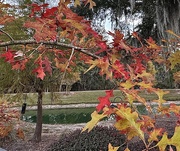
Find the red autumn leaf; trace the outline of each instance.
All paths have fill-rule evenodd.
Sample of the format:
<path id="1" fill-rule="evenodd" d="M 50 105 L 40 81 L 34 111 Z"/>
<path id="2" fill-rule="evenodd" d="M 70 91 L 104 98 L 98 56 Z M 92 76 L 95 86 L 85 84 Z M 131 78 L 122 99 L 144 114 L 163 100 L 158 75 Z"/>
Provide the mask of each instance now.
<path id="1" fill-rule="evenodd" d="M 124 64 L 123 64 L 118 60 L 117 59 L 111 67 L 113 68 L 114 79 L 115 78 L 123 78 L 127 80 L 128 78 L 129 80 L 129 74 L 125 69 Z"/>
<path id="2" fill-rule="evenodd" d="M 99 112 L 106 106 L 108 106 L 109 107 L 111 103 L 109 99 L 111 98 L 109 97 L 113 97 L 113 90 L 107 90 L 106 92 L 106 96 L 102 97 L 100 97 L 97 99 L 101 102 L 96 106 L 97 112 Z"/>
<path id="3" fill-rule="evenodd" d="M 48 58 L 49 57 L 45 57 L 42 63 L 44 65 L 43 68 L 44 66 L 44 71 L 48 72 L 51 76 L 52 74 L 52 70 L 51 63 Z"/>
<path id="4" fill-rule="evenodd" d="M 26 66 L 26 64 L 28 61 L 28 59 L 24 59 L 20 61 L 17 61 L 12 65 L 12 69 L 15 70 L 20 70 L 18 69 L 23 70 L 24 70 Z"/>
<path id="5" fill-rule="evenodd" d="M 110 106 L 111 103 L 109 99 L 109 96 L 103 96 L 105 97 L 100 97 L 97 99 L 101 102 L 96 106 L 97 112 L 99 112 L 106 106 Z"/>
<path id="6" fill-rule="evenodd" d="M 56 21 L 52 19 L 44 18 L 45 19 L 40 18 L 36 18 L 36 22 L 27 21 L 24 25 L 24 27 L 29 28 L 31 28 L 35 30 L 34 38 L 35 38 L 37 42 L 40 42 L 42 40 L 49 40 L 54 39 L 54 36 L 55 38 L 57 34 L 56 27 L 57 29 Z"/>
<path id="7" fill-rule="evenodd" d="M 107 90 L 105 91 L 107 96 L 112 97 L 114 96 L 113 91 L 114 90 Z"/>
<path id="8" fill-rule="evenodd" d="M 105 42 L 102 41 L 98 43 L 98 45 L 100 48 L 101 49 L 94 54 L 98 54 L 107 50 L 107 46 Z"/>
<path id="9" fill-rule="evenodd" d="M 41 79 L 42 81 L 44 79 L 45 75 L 44 71 L 42 66 L 39 66 L 39 67 L 33 70 L 33 72 L 36 72 L 37 73 L 37 77 Z"/>
<path id="10" fill-rule="evenodd" d="M 135 59 L 136 62 L 131 64 L 131 66 L 134 70 L 136 74 L 141 73 L 145 70 L 145 66 L 142 64 L 142 60 L 138 58 Z"/>
<path id="11" fill-rule="evenodd" d="M 58 10 L 58 8 L 56 7 L 52 7 L 54 8 L 46 9 L 45 11 L 42 15 L 43 17 L 48 18 L 54 17 Z"/>
<path id="12" fill-rule="evenodd" d="M 14 55 L 12 51 L 13 50 L 9 50 L 4 53 L 2 54 L 1 55 L 0 57 L 5 58 L 5 61 L 11 63 L 14 61 Z"/>
<path id="13" fill-rule="evenodd" d="M 133 31 L 132 36 L 136 38 L 140 41 L 141 41 L 140 37 L 139 37 L 137 32 L 134 32 Z"/>
<path id="14" fill-rule="evenodd" d="M 42 81 L 44 79 L 45 75 L 44 70 L 42 64 L 43 63 L 42 58 L 40 55 L 37 60 L 36 59 L 35 64 L 36 64 L 39 66 L 32 71 L 36 73 L 37 73 L 37 77 L 41 79 Z"/>
<path id="15" fill-rule="evenodd" d="M 115 30 L 115 33 L 109 32 L 108 34 L 113 37 L 113 46 L 115 47 L 119 46 L 119 42 L 123 39 L 124 35 L 120 32 L 121 31 Z"/>
<path id="16" fill-rule="evenodd" d="M 48 6 L 48 4 L 45 4 L 39 5 L 35 3 L 34 3 L 30 6 L 32 6 L 30 17 L 36 16 L 34 15 L 38 12 L 42 12 L 44 9 L 44 8 Z"/>
<path id="17" fill-rule="evenodd" d="M 14 17 L 6 15 L 1 17 L 0 18 L 0 25 L 4 25 L 5 23 L 10 22 L 14 20 Z"/>

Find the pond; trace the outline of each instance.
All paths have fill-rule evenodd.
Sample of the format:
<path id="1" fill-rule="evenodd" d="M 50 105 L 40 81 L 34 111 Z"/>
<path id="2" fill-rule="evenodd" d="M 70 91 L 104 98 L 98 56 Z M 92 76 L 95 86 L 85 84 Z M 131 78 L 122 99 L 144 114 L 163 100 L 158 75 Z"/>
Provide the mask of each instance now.
<path id="1" fill-rule="evenodd" d="M 43 124 L 71 124 L 82 123 L 86 123 L 91 120 L 91 114 L 95 109 L 95 107 L 90 107 L 92 108 L 87 107 L 89 108 L 71 108 L 53 109 L 44 109 L 43 112 Z M 35 123 L 36 121 L 36 110 L 30 110 L 26 111 L 22 118 L 22 120 L 29 122 Z M 146 109 L 142 106 L 137 106 L 138 111 L 143 114 L 147 114 L 147 113 Z M 113 116 L 109 119 L 105 118 L 104 120 L 109 120 L 113 118 Z"/>

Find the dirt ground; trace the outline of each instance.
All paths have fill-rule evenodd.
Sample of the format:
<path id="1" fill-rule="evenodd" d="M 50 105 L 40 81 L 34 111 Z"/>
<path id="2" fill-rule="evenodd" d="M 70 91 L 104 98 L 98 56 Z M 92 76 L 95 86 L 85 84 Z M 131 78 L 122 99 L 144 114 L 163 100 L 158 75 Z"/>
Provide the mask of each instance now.
<path id="1" fill-rule="evenodd" d="M 7 150 L 8 151 L 46 151 L 51 144 L 59 140 L 60 137 L 62 133 L 69 133 L 77 128 L 80 128 L 84 126 L 84 124 L 76 125 L 72 125 L 68 127 L 60 125 L 59 132 L 55 131 L 57 132 L 48 131 L 51 130 L 55 127 L 59 127 L 56 125 L 49 125 L 48 130 L 46 126 L 46 130 L 44 127 L 44 131 L 42 134 L 42 141 L 39 143 L 32 142 L 31 139 L 33 135 L 33 131 L 34 125 L 27 125 L 25 122 L 24 126 L 26 135 L 25 140 L 16 140 L 12 141 L 12 139 L 9 139 L 3 140 L 3 143 L 1 142 L 3 146 L 0 148 L 3 148 Z M 162 127 L 168 131 L 168 134 L 172 136 L 174 132 L 174 128 L 176 123 L 177 118 L 173 117 L 166 118 L 161 118 L 157 119 L 156 127 Z M 140 142 L 137 140 L 133 140 L 132 143 L 136 151 L 137 151 L 137 146 L 140 150 L 139 146 L 142 146 L 141 142 Z"/>

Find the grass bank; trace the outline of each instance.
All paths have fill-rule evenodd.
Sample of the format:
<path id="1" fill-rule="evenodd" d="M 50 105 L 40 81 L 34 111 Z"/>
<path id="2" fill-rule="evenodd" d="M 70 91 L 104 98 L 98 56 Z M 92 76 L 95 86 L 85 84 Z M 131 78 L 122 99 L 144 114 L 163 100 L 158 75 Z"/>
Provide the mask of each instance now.
<path id="1" fill-rule="evenodd" d="M 56 92 L 52 93 L 48 92 L 45 92 L 43 96 L 43 103 L 44 105 L 51 104 L 57 104 L 61 105 L 66 104 L 72 104 L 91 103 L 98 103 L 98 97 L 106 95 L 104 90 L 97 90 L 95 91 L 76 91 L 70 92 L 67 94 L 64 92 Z M 19 102 L 20 105 L 24 102 L 31 106 L 36 105 L 37 101 L 37 93 L 29 93 L 27 94 L 12 94 L 0 95 L 5 99 L 14 102 L 14 101 Z M 172 101 L 180 101 L 180 89 L 169 89 L 171 90 L 166 90 L 170 92 L 171 93 L 166 94 L 164 97 L 165 100 Z M 123 100 L 124 98 L 124 97 L 122 93 L 118 90 L 114 90 L 114 97 L 110 100 L 113 102 L 119 102 L 121 97 Z M 147 100 L 150 100 L 157 99 L 157 95 L 153 93 L 150 94 L 145 92 L 141 92 L 141 94 L 139 94 Z"/>

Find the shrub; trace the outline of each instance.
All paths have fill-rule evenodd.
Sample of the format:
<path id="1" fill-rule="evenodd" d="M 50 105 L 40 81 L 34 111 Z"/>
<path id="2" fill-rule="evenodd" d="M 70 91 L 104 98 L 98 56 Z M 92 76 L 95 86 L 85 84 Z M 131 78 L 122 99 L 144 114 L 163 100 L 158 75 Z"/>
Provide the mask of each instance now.
<path id="1" fill-rule="evenodd" d="M 8 102 L 1 99 L 0 100 L 0 139 L 2 142 L 4 138 L 5 140 L 7 136 L 8 137 L 11 134 L 15 134 L 15 138 L 17 136 L 21 138 L 24 138 L 24 135 L 22 131 L 19 127 L 20 126 L 16 126 L 18 125 L 19 118 L 20 120 L 20 115 L 18 110 L 10 108 L 13 106 L 13 103 Z"/>
<path id="2" fill-rule="evenodd" d="M 89 132 L 83 132 L 82 134 L 80 129 L 76 130 L 70 134 L 68 135 L 66 134 L 61 137 L 59 141 L 51 145 L 48 149 L 48 151 L 60 151 L 58 150 L 65 151 L 103 151 L 108 150 L 108 144 L 110 143 L 114 146 L 119 146 L 119 144 L 123 144 L 125 141 L 125 136 L 119 133 L 114 127 L 110 127 L 96 126 L 93 130 L 88 133 Z M 121 146 L 122 149 L 126 147 Z"/>

